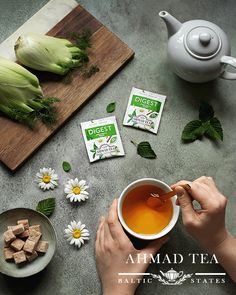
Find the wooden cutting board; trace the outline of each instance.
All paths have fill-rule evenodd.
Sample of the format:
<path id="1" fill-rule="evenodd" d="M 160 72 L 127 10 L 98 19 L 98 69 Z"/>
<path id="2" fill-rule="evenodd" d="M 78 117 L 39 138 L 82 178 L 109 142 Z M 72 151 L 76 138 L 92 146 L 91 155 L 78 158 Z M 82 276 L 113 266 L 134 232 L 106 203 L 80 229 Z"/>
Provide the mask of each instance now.
<path id="1" fill-rule="evenodd" d="M 62 101 L 57 104 L 58 118 L 58 122 L 51 129 L 38 122 L 33 131 L 26 126 L 12 121 L 0 115 L 0 161 L 13 171 L 20 167 L 22 163 L 26 160 L 57 130 L 90 98 L 120 69 L 134 56 L 134 51 L 130 48 L 100 22 L 79 5 L 73 10 L 55 26 L 48 32 L 48 35 L 55 36 L 65 36 L 70 32 L 80 32 L 84 29 L 90 29 L 92 33 L 92 47 L 89 51 L 90 63 L 98 65 L 100 71 L 90 78 L 86 79 L 76 70 L 73 72 L 71 81 L 67 84 L 62 78 L 45 72 L 40 74 L 39 78 L 45 96 L 59 97 Z"/>

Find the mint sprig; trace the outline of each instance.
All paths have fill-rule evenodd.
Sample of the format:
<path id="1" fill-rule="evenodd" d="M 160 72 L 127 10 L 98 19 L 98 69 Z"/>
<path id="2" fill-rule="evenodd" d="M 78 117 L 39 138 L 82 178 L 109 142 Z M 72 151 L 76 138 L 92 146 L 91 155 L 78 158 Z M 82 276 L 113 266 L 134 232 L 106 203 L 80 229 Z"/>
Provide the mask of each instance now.
<path id="1" fill-rule="evenodd" d="M 223 131 L 222 126 L 218 118 L 214 117 L 214 111 L 212 106 L 207 103 L 202 103 L 199 109 L 199 120 L 194 120 L 190 122 L 185 126 L 183 131 L 182 134 L 182 141 L 186 143 L 188 142 L 192 142 L 198 139 L 202 138 L 203 135 L 213 140 L 222 140 L 223 142 Z"/>

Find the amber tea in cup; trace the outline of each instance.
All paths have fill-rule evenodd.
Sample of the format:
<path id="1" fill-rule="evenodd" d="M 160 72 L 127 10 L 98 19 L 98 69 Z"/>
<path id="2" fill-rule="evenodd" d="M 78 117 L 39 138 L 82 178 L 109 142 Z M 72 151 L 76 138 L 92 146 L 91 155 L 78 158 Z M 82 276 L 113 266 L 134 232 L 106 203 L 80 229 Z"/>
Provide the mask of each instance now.
<path id="1" fill-rule="evenodd" d="M 178 196 L 174 196 L 170 199 L 166 200 L 162 206 L 153 207 L 147 201 L 150 197 L 152 193 L 162 195 L 172 190 L 165 182 L 151 178 L 143 178 L 135 181 L 130 184 L 124 189 L 119 198 L 118 205 L 118 213 L 119 219 L 124 229 L 134 237 L 145 240 L 153 240 L 161 237 L 167 234 L 175 225 L 178 219 L 179 213 L 179 206 L 175 205 Z"/>
<path id="2" fill-rule="evenodd" d="M 161 195 L 166 192 L 162 189 L 154 185 L 143 185 L 135 188 L 130 191 L 126 196 L 123 203 L 122 210 L 123 218 L 128 227 L 135 232 L 139 234 L 155 234 L 160 232 L 169 224 L 173 214 L 173 208 L 171 200 L 167 200 L 162 206 L 154 207 L 148 206 L 147 201 L 151 194 L 152 193 Z"/>

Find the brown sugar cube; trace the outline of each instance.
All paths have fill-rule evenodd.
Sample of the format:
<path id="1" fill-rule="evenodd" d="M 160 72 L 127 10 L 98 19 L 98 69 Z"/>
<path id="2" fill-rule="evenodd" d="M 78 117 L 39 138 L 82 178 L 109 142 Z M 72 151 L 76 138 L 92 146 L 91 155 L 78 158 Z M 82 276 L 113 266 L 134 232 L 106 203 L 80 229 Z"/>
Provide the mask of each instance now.
<path id="1" fill-rule="evenodd" d="M 18 238 L 16 239 L 12 242 L 10 246 L 12 246 L 10 247 L 16 251 L 20 251 L 23 247 L 25 243 L 25 242 Z"/>
<path id="2" fill-rule="evenodd" d="M 14 260 L 16 264 L 19 264 L 25 262 L 26 260 L 25 252 L 23 251 L 18 251 L 20 252 L 15 252 L 13 255 Z"/>
<path id="3" fill-rule="evenodd" d="M 30 254 L 26 252 L 25 254 L 28 261 L 30 262 L 34 260 L 38 257 L 38 255 L 36 251 L 35 251 L 31 254 Z"/>
<path id="4" fill-rule="evenodd" d="M 29 227 L 29 228 L 30 233 L 32 229 L 33 230 L 37 231 L 41 233 L 42 232 L 41 229 L 41 225 L 34 225 Z"/>
<path id="5" fill-rule="evenodd" d="M 16 252 L 11 248 L 4 248 L 3 252 L 4 252 L 5 261 L 6 260 L 12 260 L 13 258 L 13 254 Z"/>
<path id="6" fill-rule="evenodd" d="M 19 225 L 12 226 L 11 228 L 14 234 L 17 235 L 18 235 L 25 231 L 23 224 L 19 224 Z"/>
<path id="7" fill-rule="evenodd" d="M 33 241 L 29 240 L 29 238 L 28 238 L 25 243 L 23 249 L 25 251 L 32 254 L 35 250 L 36 246 L 36 243 Z"/>
<path id="8" fill-rule="evenodd" d="M 5 233 L 4 231 L 3 237 L 4 235 L 4 239 L 6 243 L 9 243 L 15 240 L 16 238 L 16 237 L 11 229 L 7 230 Z"/>
<path id="9" fill-rule="evenodd" d="M 39 241 L 38 245 L 36 247 L 36 251 L 42 253 L 46 253 L 48 249 L 49 245 L 50 244 L 46 241 Z"/>
<path id="10" fill-rule="evenodd" d="M 23 225 L 26 231 L 27 230 L 29 229 L 29 223 L 28 219 L 21 219 L 23 220 L 18 220 L 17 222 L 18 226 L 19 224 L 23 224 Z"/>
<path id="11" fill-rule="evenodd" d="M 31 241 L 34 241 L 37 245 L 42 235 L 41 233 L 33 229 L 29 229 L 29 238 L 27 238 Z"/>
<path id="12" fill-rule="evenodd" d="M 4 247 L 6 248 L 10 247 L 11 242 L 6 242 L 4 239 Z"/>
<path id="13" fill-rule="evenodd" d="M 18 237 L 22 239 L 30 237 L 29 236 L 29 230 L 25 230 L 25 231 L 18 236 Z"/>

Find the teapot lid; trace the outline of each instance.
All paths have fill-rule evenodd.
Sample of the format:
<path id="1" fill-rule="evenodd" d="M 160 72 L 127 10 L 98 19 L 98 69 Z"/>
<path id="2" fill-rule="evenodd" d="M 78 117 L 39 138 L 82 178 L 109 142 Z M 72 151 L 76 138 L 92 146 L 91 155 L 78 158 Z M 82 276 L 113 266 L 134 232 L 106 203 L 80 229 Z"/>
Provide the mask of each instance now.
<path id="1" fill-rule="evenodd" d="M 185 47 L 190 54 L 196 58 L 201 59 L 209 59 L 213 57 L 218 53 L 221 48 L 221 40 L 218 34 L 212 29 L 208 27 L 204 26 L 198 26 L 189 31 L 184 40 Z"/>

